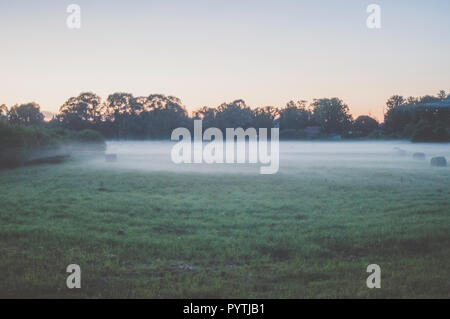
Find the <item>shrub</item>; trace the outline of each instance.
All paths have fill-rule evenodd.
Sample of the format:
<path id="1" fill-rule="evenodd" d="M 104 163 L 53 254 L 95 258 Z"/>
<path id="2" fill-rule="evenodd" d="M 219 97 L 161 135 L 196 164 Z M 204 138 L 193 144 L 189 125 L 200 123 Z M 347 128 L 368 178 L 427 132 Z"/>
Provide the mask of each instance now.
<path id="1" fill-rule="evenodd" d="M 0 119 L 0 167 L 15 167 L 23 164 L 40 154 L 44 154 L 48 151 L 60 151 L 61 146 L 68 144 L 75 144 L 79 148 L 98 151 L 104 151 L 106 147 L 104 138 L 100 133 L 90 130 L 86 130 L 78 132 L 72 132 L 60 129 L 51 129 L 35 126 L 26 126 L 8 123 L 5 119 Z"/>
<path id="2" fill-rule="evenodd" d="M 359 116 L 353 123 L 353 136 L 358 137 L 366 137 L 379 128 L 379 123 L 373 118 L 369 116 Z"/>
<path id="3" fill-rule="evenodd" d="M 79 143 L 78 146 L 81 146 L 83 149 L 93 151 L 103 151 L 107 148 L 106 147 L 105 139 L 103 135 L 97 131 L 89 129 L 87 129 L 74 133 L 74 139 Z"/>
<path id="4" fill-rule="evenodd" d="M 443 142 L 450 141 L 450 136 L 447 129 L 443 126 L 439 126 L 433 131 L 435 140 L 439 142 Z"/>
<path id="5" fill-rule="evenodd" d="M 40 147 L 49 145 L 49 136 L 35 127 L 26 127 L 9 123 L 4 120 L 0 120 L 0 167 L 14 167 L 23 164 L 26 160 L 29 154 L 34 150 Z"/>
<path id="6" fill-rule="evenodd" d="M 443 142 L 450 141 L 450 137 L 446 129 L 443 124 L 439 123 L 435 125 L 431 124 L 426 121 L 422 120 L 416 125 L 411 137 L 412 141 L 417 142 Z"/>
<path id="7" fill-rule="evenodd" d="M 85 129 L 76 133 L 76 139 L 82 142 L 89 143 L 97 143 L 101 144 L 105 142 L 105 140 L 103 136 L 98 132 L 94 130 L 89 129 Z"/>

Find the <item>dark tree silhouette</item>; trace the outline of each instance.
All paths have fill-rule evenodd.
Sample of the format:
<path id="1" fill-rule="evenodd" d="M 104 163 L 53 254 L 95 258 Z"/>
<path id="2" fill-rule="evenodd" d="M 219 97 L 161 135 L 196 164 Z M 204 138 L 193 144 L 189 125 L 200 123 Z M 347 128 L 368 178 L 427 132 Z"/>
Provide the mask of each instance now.
<path id="1" fill-rule="evenodd" d="M 273 127 L 274 127 L 274 122 L 278 115 L 279 115 L 278 110 L 278 109 L 272 106 L 265 106 L 267 107 L 257 108 L 253 110 L 253 122 L 252 126 L 256 128 L 257 129 L 261 128 L 265 128 L 269 129 Z"/>
<path id="2" fill-rule="evenodd" d="M 216 119 L 217 109 L 215 108 L 205 106 L 193 112 L 193 118 L 196 119 L 201 119 L 203 122 L 203 128 L 205 129 L 211 127 L 215 127 L 216 121 Z"/>
<path id="3" fill-rule="evenodd" d="M 376 130 L 377 137 L 383 134 L 389 137 L 396 137 L 427 141 L 441 141 L 448 140 L 450 135 L 450 99 L 442 89 L 437 96 L 409 97 L 405 99 L 397 94 L 388 99 L 384 122 L 380 126 L 375 119 L 368 116 L 360 116 L 353 122 L 348 106 L 338 98 L 329 98 L 315 99 L 308 106 L 307 101 L 290 101 L 281 109 L 271 106 L 251 108 L 243 100 L 239 99 L 215 107 L 205 106 L 194 111 L 191 118 L 179 98 L 160 94 L 134 97 L 131 93 L 117 92 L 108 96 L 104 102 L 95 93 L 85 92 L 70 98 L 61 106 L 59 114 L 49 122 L 43 122 L 44 117 L 36 103 L 31 103 L 13 106 L 8 112 L 6 105 L 0 105 L 0 115 L 5 114 L 10 123 L 40 125 L 50 128 L 61 128 L 77 131 L 92 129 L 101 133 L 107 138 L 130 139 L 169 139 L 174 128 L 185 127 L 192 131 L 194 119 L 203 119 L 203 128 L 216 127 L 225 132 L 227 128 L 271 128 L 278 125 L 280 129 L 280 138 L 299 139 L 324 138 L 332 134 L 340 134 L 346 137 L 361 137 L 368 136 Z M 308 126 L 320 126 L 322 130 L 308 128 Z"/>
<path id="4" fill-rule="evenodd" d="M 365 137 L 367 136 L 379 128 L 379 123 L 373 118 L 369 116 L 363 115 L 361 116 L 360 116 L 354 121 L 352 130 L 355 137 Z"/>
<path id="5" fill-rule="evenodd" d="M 217 109 L 215 117 L 215 125 L 219 128 L 224 132 L 226 131 L 226 128 L 239 127 L 246 129 L 252 125 L 253 113 L 249 106 L 246 105 L 245 101 L 241 100 L 236 100 L 230 103 L 224 103 L 220 105 Z"/>
<path id="6" fill-rule="evenodd" d="M 303 100 L 295 102 L 293 101 L 288 102 L 284 108 L 279 111 L 279 115 L 280 127 L 281 130 L 293 130 L 302 129 L 306 127 L 311 124 L 312 118 L 312 112 L 306 108 L 306 103 L 308 102 Z"/>
<path id="7" fill-rule="evenodd" d="M 390 97 L 386 103 L 387 110 L 389 110 L 397 106 L 401 105 L 405 103 L 405 101 L 404 97 L 398 95 L 394 95 Z"/>
<path id="8" fill-rule="evenodd" d="M 90 92 L 85 92 L 76 97 L 72 97 L 63 104 L 60 109 L 60 113 L 57 118 L 62 124 L 62 126 L 70 129 L 79 130 L 94 127 L 95 124 L 99 124 L 102 119 L 105 115 L 101 98 L 95 94 Z"/>
<path id="9" fill-rule="evenodd" d="M 349 109 L 347 105 L 341 100 L 337 98 L 314 99 L 311 105 L 313 108 L 313 120 L 321 126 L 323 130 L 327 133 L 331 133 L 344 134 L 349 130 L 351 124 L 352 118 L 349 113 Z"/>
<path id="10" fill-rule="evenodd" d="M 386 133 L 395 137 L 410 138 L 414 141 L 448 141 L 450 134 L 450 99 L 444 98 L 445 93 L 442 89 L 437 96 L 425 96 L 418 98 L 411 97 L 401 104 L 395 104 L 386 112 L 384 122 L 384 129 Z M 388 102 L 392 101 L 392 97 Z"/>
<path id="11" fill-rule="evenodd" d="M 10 122 L 14 124 L 33 125 L 37 125 L 42 123 L 44 119 L 44 115 L 40 111 L 40 106 L 34 102 L 29 103 L 20 105 L 16 105 L 10 108 L 8 112 L 8 118 Z"/>
<path id="12" fill-rule="evenodd" d="M 114 120 L 117 115 L 122 114 L 136 114 L 142 111 L 142 105 L 134 98 L 132 94 L 128 93 L 115 93 L 108 96 L 105 107 L 105 112 L 106 116 L 111 118 Z"/>

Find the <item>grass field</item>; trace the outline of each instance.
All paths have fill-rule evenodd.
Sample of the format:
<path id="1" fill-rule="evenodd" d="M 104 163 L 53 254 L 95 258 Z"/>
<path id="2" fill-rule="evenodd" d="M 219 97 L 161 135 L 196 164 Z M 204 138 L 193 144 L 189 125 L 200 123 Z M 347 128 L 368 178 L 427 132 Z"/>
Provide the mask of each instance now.
<path id="1" fill-rule="evenodd" d="M 167 298 L 353 298 L 415 298 L 450 298 L 450 168 L 430 168 L 428 162 L 414 162 L 409 157 L 398 159 L 385 154 L 341 155 L 308 154 L 305 161 L 298 160 L 299 155 L 286 153 L 278 175 L 262 175 L 243 171 L 185 172 L 144 169 L 133 165 L 129 167 L 75 158 L 65 164 L 32 166 L 0 171 L 0 297 Z M 75 263 L 82 268 L 82 289 L 69 290 L 66 286 L 66 266 Z M 375 263 L 382 267 L 382 289 L 367 289 L 366 284 L 366 266 Z"/>

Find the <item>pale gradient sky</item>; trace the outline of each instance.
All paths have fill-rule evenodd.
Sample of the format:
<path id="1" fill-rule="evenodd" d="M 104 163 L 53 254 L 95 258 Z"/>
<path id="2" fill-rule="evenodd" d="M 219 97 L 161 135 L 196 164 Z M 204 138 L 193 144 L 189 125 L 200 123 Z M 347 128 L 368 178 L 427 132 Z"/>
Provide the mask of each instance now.
<path id="1" fill-rule="evenodd" d="M 304 1 L 226 0 L 190 1 L 154 0 L 102 1 L 98 0 L 44 1 L 0 0 L 0 104 L 12 104 L 36 101 L 45 110 L 55 111 L 71 96 L 75 96 L 84 91 L 92 91 L 104 98 L 116 91 L 132 93 L 136 96 L 160 93 L 179 97 L 189 110 L 206 105 L 217 106 L 223 102 L 241 98 L 253 107 L 266 105 L 283 106 L 287 101 L 325 97 L 340 97 L 348 104 L 354 115 L 370 113 L 380 119 L 386 99 L 393 94 L 414 95 L 436 94 L 439 89 L 450 90 L 450 0 L 393 0 L 387 1 L 337 0 Z M 382 27 L 379 31 L 366 28 L 366 6 L 372 3 L 380 4 L 382 9 Z M 66 27 L 66 7 L 72 3 L 80 4 L 82 11 L 82 29 L 71 30 Z"/>

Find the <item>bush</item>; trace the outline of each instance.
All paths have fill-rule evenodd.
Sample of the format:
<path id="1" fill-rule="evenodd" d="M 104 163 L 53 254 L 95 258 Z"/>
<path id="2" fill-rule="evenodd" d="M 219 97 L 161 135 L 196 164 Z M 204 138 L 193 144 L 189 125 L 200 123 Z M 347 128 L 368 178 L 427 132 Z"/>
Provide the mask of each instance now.
<path id="1" fill-rule="evenodd" d="M 434 131 L 434 137 L 436 141 L 441 142 L 446 142 L 450 141 L 450 136 L 447 129 L 443 126 L 438 126 Z"/>
<path id="2" fill-rule="evenodd" d="M 438 123 L 437 125 L 433 125 L 426 121 L 421 120 L 416 126 L 411 137 L 412 141 L 417 142 L 446 142 L 450 141 L 450 137 L 447 130 L 442 123 Z"/>
<path id="3" fill-rule="evenodd" d="M 376 131 L 379 127 L 379 123 L 373 118 L 369 116 L 359 116 L 353 123 L 353 129 L 352 127 L 354 137 L 365 137 L 369 136 L 372 132 Z"/>
<path id="4" fill-rule="evenodd" d="M 26 127 L 9 123 L 4 120 L 0 120 L 0 167 L 14 167 L 23 164 L 27 159 L 35 150 L 51 147 L 52 143 L 52 139 L 50 135 L 42 129 L 35 127 Z"/>
<path id="5" fill-rule="evenodd" d="M 94 130 L 89 129 L 85 129 L 76 133 L 75 138 L 80 141 L 86 143 L 96 143 L 101 144 L 105 143 L 105 140 L 103 136 L 98 132 Z"/>
<path id="6" fill-rule="evenodd" d="M 41 155 L 47 153 L 58 153 L 63 145 L 75 144 L 77 148 L 81 148 L 84 150 L 104 151 L 106 147 L 104 137 L 98 132 L 91 130 L 86 130 L 78 132 L 72 132 L 60 129 L 50 129 L 34 126 L 25 126 L 8 123 L 5 119 L 0 119 L 0 167 L 14 167 L 19 166 L 36 157 L 37 154 Z"/>
<path id="7" fill-rule="evenodd" d="M 77 143 L 77 146 L 83 150 L 92 151 L 105 151 L 106 147 L 105 139 L 103 135 L 97 131 L 89 129 L 86 129 L 81 131 L 74 133 L 74 139 Z"/>

